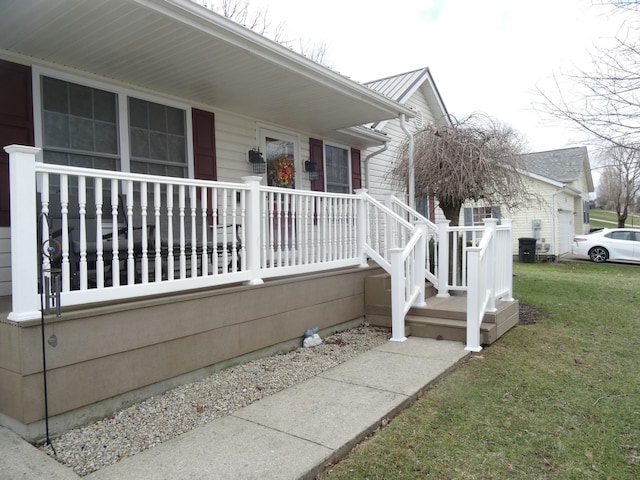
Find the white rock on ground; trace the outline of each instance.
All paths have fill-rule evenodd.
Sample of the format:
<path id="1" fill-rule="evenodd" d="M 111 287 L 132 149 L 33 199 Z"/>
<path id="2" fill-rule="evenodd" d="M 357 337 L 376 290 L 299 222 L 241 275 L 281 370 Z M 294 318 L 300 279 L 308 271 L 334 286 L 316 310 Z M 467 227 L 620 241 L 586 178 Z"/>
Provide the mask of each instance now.
<path id="1" fill-rule="evenodd" d="M 333 334 L 325 339 L 323 343 L 313 348 L 298 348 L 286 353 L 251 361 L 216 373 L 202 380 L 181 386 L 120 411 L 100 421 L 67 432 L 52 440 L 59 462 L 71 468 L 79 475 L 85 475 L 168 440 L 217 418 L 228 415 L 238 409 L 316 375 L 389 340 L 390 334 L 388 329 L 362 325 L 355 328 Z M 53 457 L 53 451 L 49 445 L 41 448 Z"/>

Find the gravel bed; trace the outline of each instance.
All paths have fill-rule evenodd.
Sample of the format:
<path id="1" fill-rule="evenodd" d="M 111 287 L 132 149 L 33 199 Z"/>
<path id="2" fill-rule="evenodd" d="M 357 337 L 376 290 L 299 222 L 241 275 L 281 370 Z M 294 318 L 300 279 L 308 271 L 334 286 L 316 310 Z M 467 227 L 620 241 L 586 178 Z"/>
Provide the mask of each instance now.
<path id="1" fill-rule="evenodd" d="M 285 354 L 279 354 L 248 362 L 216 373 L 202 380 L 178 387 L 127 408 L 94 423 L 67 432 L 52 440 L 57 458 L 49 445 L 40 447 L 47 453 L 82 476 L 114 463 L 125 457 L 134 455 L 218 418 L 231 414 L 236 410 L 318 374 L 387 341 L 390 337 L 390 330 L 362 324 L 358 327 L 334 334 L 324 339 L 321 345 L 311 348 L 297 348 Z"/>

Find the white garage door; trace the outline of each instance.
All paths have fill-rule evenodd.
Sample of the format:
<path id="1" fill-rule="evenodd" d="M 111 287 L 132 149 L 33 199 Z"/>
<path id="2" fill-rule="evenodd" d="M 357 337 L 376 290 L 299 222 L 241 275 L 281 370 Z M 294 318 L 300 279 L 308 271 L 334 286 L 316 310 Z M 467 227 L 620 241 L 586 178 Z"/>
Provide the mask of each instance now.
<path id="1" fill-rule="evenodd" d="M 558 234 L 559 235 L 558 242 L 558 248 L 557 255 L 562 255 L 571 252 L 571 245 L 574 235 L 574 216 L 572 212 L 560 211 L 558 214 L 559 223 Z"/>

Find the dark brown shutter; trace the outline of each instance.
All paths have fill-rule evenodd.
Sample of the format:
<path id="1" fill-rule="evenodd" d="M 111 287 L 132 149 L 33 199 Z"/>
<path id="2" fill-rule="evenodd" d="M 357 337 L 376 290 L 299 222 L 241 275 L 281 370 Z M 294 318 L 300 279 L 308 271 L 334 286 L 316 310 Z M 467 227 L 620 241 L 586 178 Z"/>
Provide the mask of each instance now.
<path id="1" fill-rule="evenodd" d="M 352 148 L 351 151 L 351 165 L 352 187 L 353 190 L 360 189 L 362 186 L 361 163 L 361 154 L 360 150 Z"/>
<path id="2" fill-rule="evenodd" d="M 212 180 L 213 181 L 217 180 L 216 148 L 215 137 L 215 118 L 213 113 L 196 109 L 192 109 L 193 136 L 194 152 L 194 174 L 196 179 Z"/>
<path id="3" fill-rule="evenodd" d="M 216 181 L 217 177 L 216 146 L 215 137 L 215 117 L 213 113 L 192 108 L 193 147 L 194 153 L 194 175 L 196 179 Z M 208 207 L 207 218 L 209 223 L 213 225 L 213 202 L 210 195 L 207 199 Z"/>
<path id="4" fill-rule="evenodd" d="M 30 67 L 4 61 L 0 61 L 0 226 L 10 226 L 9 183 L 9 156 L 4 150 L 4 146 L 14 144 L 33 146 L 32 88 L 31 83 L 31 71 Z"/>
<path id="5" fill-rule="evenodd" d="M 311 138 L 309 140 L 310 161 L 315 162 L 316 168 L 320 174 L 318 179 L 311 181 L 311 191 L 324 191 L 324 165 L 323 144 L 322 140 Z"/>

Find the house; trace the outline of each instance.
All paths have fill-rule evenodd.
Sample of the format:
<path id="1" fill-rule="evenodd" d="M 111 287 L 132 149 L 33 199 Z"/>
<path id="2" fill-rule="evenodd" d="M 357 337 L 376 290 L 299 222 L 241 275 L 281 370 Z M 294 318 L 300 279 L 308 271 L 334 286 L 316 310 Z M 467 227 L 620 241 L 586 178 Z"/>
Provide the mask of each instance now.
<path id="1" fill-rule="evenodd" d="M 428 239 L 448 238 L 446 227 L 434 225 L 396 198 L 384 205 L 361 189 L 363 168 L 391 139 L 373 125 L 411 120 L 417 113 L 408 105 L 352 81 L 188 0 L 112 0 L 103 3 L 62 0 L 54 2 L 10 2 L 0 21 L 0 199 L 0 423 L 31 440 L 41 439 L 49 425 L 56 432 L 107 414 L 127 404 L 246 359 L 290 348 L 311 325 L 325 331 L 357 324 L 365 315 L 365 279 L 384 274 L 392 280 L 388 289 L 394 340 L 404 340 L 406 312 L 425 303 L 425 277 L 444 299 L 451 288 L 469 292 L 467 348 L 480 350 L 483 317 L 507 305 L 509 322 L 514 320 L 509 257 L 497 262 L 492 244 L 512 242 L 509 226 L 472 227 L 482 241 L 469 249 L 467 285 L 450 285 L 446 261 L 438 269 L 426 246 Z M 435 94 L 423 89 L 420 95 L 436 106 Z M 437 253 L 447 259 L 448 242 L 443 242 Z M 500 267 L 480 268 L 487 261 Z"/>
<path id="2" fill-rule="evenodd" d="M 512 253 L 516 257 L 519 253 L 519 238 L 535 238 L 537 256 L 555 258 L 571 252 L 571 241 L 576 234 L 589 233 L 589 193 L 594 191 L 594 187 L 587 148 L 582 146 L 562 149 L 521 155 L 524 182 L 530 192 L 536 195 L 539 200 L 520 210 L 510 211 L 503 206 L 466 205 L 462 213 L 464 225 L 479 225 L 483 218 L 500 218 L 504 216 L 512 219 L 513 233 Z"/>
<path id="3" fill-rule="evenodd" d="M 397 153 L 401 143 L 407 140 L 407 134 L 411 135 L 416 131 L 431 123 L 450 123 L 449 114 L 441 97 L 429 68 L 425 67 L 420 69 L 365 83 L 365 85 L 375 91 L 411 108 L 415 113 L 415 117 L 409 120 L 404 121 L 400 118 L 385 120 L 373 123 L 370 127 L 387 135 L 389 139 L 383 150 L 373 156 L 368 149 L 364 166 L 365 172 L 365 184 L 372 195 L 381 197 L 389 193 L 404 198 L 407 193 L 405 189 L 401 189 L 392 180 L 390 173 L 391 168 L 397 160 Z M 417 210 L 432 221 L 435 221 L 436 202 L 432 199 L 420 198 L 416 198 Z"/>

